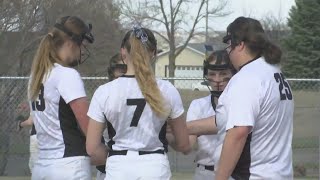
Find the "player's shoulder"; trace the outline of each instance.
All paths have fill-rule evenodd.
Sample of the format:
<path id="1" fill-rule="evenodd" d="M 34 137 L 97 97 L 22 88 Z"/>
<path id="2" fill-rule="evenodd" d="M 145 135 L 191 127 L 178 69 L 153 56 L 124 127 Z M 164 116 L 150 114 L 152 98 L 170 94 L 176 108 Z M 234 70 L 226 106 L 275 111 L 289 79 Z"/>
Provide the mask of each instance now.
<path id="1" fill-rule="evenodd" d="M 108 91 L 113 85 L 116 80 L 112 80 L 114 81 L 106 82 L 106 83 L 99 86 L 96 91 L 99 91 L 97 92 L 102 91 Z"/>
<path id="2" fill-rule="evenodd" d="M 57 63 L 55 63 L 52 71 L 57 75 L 60 76 L 65 76 L 63 77 L 68 76 L 68 77 L 71 76 L 80 76 L 79 72 L 76 70 L 70 67 L 66 67 L 61 65 Z"/>
<path id="3" fill-rule="evenodd" d="M 251 74 L 251 76 L 247 73 L 239 72 L 233 76 L 228 83 L 225 89 L 224 88 L 224 93 L 237 95 L 237 96 L 244 92 L 248 92 L 257 91 L 261 85 L 261 83 L 259 79 Z M 221 98 L 220 96 L 219 100 Z"/>
<path id="4" fill-rule="evenodd" d="M 105 83 L 99 86 L 96 91 L 100 92 L 104 92 L 102 93 L 106 94 L 106 92 L 117 90 L 119 90 L 119 88 L 121 85 L 122 84 L 127 82 L 123 82 L 124 80 L 120 78 L 116 78 L 118 79 L 115 79 L 111 81 Z"/>
<path id="5" fill-rule="evenodd" d="M 261 79 L 260 78 L 258 72 L 256 71 L 257 69 L 250 68 L 244 67 L 244 68 L 238 71 L 230 80 L 228 84 L 228 86 L 232 87 L 233 86 L 241 86 L 241 87 L 245 86 L 247 87 L 254 86 L 258 83 L 259 83 Z"/>
<path id="6" fill-rule="evenodd" d="M 189 105 L 192 106 L 200 106 L 208 104 L 208 102 L 211 102 L 211 95 L 209 95 L 204 97 L 203 97 L 192 100 L 191 104 Z"/>
<path id="7" fill-rule="evenodd" d="M 281 73 L 280 66 L 267 63 L 264 57 L 260 57 L 260 58 L 246 65 L 237 72 L 231 79 L 229 83 L 232 85 L 240 86 L 245 87 L 256 87 L 263 86 L 269 84 L 270 81 L 274 81 L 274 75 L 277 73 Z"/>
<path id="8" fill-rule="evenodd" d="M 267 78 L 271 75 L 273 75 L 273 73 L 280 72 L 280 66 L 276 64 L 271 64 L 267 63 L 264 57 L 257 58 L 259 59 L 250 62 L 244 66 L 235 74 L 233 79 L 242 78 L 240 79 L 247 80 L 263 80 Z"/>
<path id="9" fill-rule="evenodd" d="M 158 78 L 156 78 L 156 83 L 157 81 L 158 86 L 173 86 L 171 82 L 169 81 Z"/>
<path id="10" fill-rule="evenodd" d="M 165 91 L 168 92 L 173 90 L 177 90 L 176 89 L 172 83 L 166 80 L 158 79 L 157 77 L 156 81 L 158 86 L 161 91 Z"/>

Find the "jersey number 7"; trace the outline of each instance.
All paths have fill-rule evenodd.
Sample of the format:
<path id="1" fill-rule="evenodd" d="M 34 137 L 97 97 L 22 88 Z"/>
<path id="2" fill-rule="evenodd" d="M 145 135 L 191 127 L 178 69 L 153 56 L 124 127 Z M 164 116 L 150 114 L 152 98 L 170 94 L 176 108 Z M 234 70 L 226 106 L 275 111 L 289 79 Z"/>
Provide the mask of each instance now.
<path id="1" fill-rule="evenodd" d="M 127 105 L 129 106 L 133 106 L 133 105 L 137 106 L 134 112 L 134 114 L 131 122 L 130 127 L 137 127 L 139 121 L 143 111 L 146 104 L 146 100 L 142 98 L 138 98 L 136 99 L 127 99 Z"/>

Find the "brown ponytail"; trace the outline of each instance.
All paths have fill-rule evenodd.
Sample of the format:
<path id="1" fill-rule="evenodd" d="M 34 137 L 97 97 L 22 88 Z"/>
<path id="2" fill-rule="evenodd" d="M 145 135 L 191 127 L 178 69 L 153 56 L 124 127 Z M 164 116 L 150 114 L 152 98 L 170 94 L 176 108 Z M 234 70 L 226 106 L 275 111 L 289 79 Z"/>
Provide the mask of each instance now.
<path id="1" fill-rule="evenodd" d="M 242 41 L 243 41 L 250 51 L 253 56 L 264 56 L 266 61 L 270 64 L 276 64 L 280 63 L 282 54 L 280 48 L 271 42 L 266 35 L 262 27 L 261 23 L 257 20 L 250 18 L 243 17 L 239 17 L 233 21 L 227 28 L 227 34 L 229 34 L 232 48 L 233 48 L 237 45 Z"/>
<path id="2" fill-rule="evenodd" d="M 264 56 L 266 60 L 269 64 L 279 64 L 281 60 L 282 52 L 279 47 L 272 43 L 268 41 L 265 46 L 262 50 L 262 56 Z"/>

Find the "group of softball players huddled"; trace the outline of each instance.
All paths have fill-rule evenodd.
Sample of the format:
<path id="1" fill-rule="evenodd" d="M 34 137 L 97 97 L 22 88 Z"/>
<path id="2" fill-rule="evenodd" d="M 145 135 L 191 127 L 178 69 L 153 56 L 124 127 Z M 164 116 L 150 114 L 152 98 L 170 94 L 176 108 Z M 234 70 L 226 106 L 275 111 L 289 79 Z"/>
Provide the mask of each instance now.
<path id="1" fill-rule="evenodd" d="M 33 135 L 36 134 L 37 148 L 37 158 L 32 158 L 32 180 L 92 180 L 92 166 L 97 166 L 97 180 L 168 180 L 172 177 L 167 152 L 170 145 L 173 150 L 187 154 L 196 150 L 194 180 L 225 180 L 229 179 L 242 180 L 249 179 L 280 180 L 293 179 L 292 158 L 292 151 L 291 147 L 294 103 L 291 88 L 280 69 L 281 50 L 269 40 L 259 21 L 251 18 L 239 17 L 229 24 L 223 40 L 227 48 L 212 52 L 204 61 L 203 76 L 211 93 L 207 96 L 192 101 L 187 112 L 184 109 L 181 97 L 177 89 L 168 81 L 156 78 L 152 66 L 157 59 L 157 41 L 152 31 L 136 25 L 124 35 L 119 52 L 109 60 L 108 75 L 108 82 L 98 87 L 89 102 L 81 76 L 75 68 L 86 60 L 89 54 L 86 45 L 94 42 L 91 24 L 87 24 L 81 19 L 75 16 L 67 16 L 61 18 L 42 39 L 33 60 L 28 87 L 28 99 L 30 103 L 30 124 L 34 124 Z M 24 126 L 23 122 L 18 125 Z"/>

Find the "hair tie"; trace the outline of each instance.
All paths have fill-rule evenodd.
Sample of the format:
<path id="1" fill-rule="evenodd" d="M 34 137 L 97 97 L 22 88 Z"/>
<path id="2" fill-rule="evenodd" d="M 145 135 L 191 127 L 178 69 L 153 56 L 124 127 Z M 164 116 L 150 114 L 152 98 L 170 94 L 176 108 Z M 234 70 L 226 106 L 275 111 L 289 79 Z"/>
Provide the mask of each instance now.
<path id="1" fill-rule="evenodd" d="M 140 27 L 142 26 L 136 25 L 133 26 L 133 31 L 136 38 L 137 38 L 144 44 L 146 44 L 147 40 L 148 42 L 148 37 L 144 30 Z"/>
<path id="2" fill-rule="evenodd" d="M 52 37 L 53 37 L 53 33 L 51 32 L 49 32 L 48 35 Z"/>

